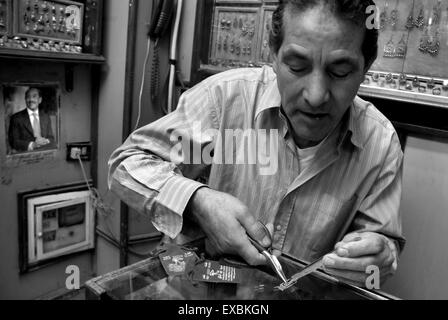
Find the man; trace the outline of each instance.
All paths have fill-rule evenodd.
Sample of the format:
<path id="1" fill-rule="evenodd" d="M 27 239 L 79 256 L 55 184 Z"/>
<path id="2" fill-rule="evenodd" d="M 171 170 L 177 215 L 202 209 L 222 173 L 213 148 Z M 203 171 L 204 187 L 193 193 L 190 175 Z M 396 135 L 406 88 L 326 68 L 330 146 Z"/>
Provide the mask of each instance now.
<path id="1" fill-rule="evenodd" d="M 33 151 L 41 149 L 46 149 L 54 145 L 54 137 L 50 118 L 48 114 L 41 111 L 39 107 L 42 102 L 42 97 L 39 89 L 31 87 L 25 92 L 25 100 L 27 108 L 13 115 L 10 121 L 8 138 L 11 148 L 18 152 L 22 152 Z"/>
<path id="2" fill-rule="evenodd" d="M 398 255 L 404 244 L 399 213 L 403 156 L 397 135 L 390 122 L 372 105 L 356 96 L 365 74 L 376 58 L 378 31 L 366 29 L 366 8 L 374 2 L 366 0 L 291 0 L 282 1 L 274 14 L 270 45 L 274 60 L 272 68 L 232 70 L 210 77 L 183 95 L 175 112 L 136 131 L 112 156 L 110 162 L 110 188 L 133 208 L 148 215 L 156 228 L 173 239 L 185 228 L 184 222 L 192 221 L 199 225 L 217 252 L 241 255 L 251 265 L 265 264 L 264 258 L 248 240 L 248 233 L 265 245 L 307 261 L 324 256 L 325 270 L 350 283 L 364 287 L 367 276 L 366 269 L 372 265 L 378 267 L 383 281 L 396 270 Z M 169 150 L 186 141 L 192 150 L 208 150 L 215 160 L 228 150 L 232 139 L 223 141 L 227 131 L 237 129 L 269 130 L 279 133 L 277 138 L 265 139 L 278 156 L 278 167 L 275 174 L 260 175 L 262 164 L 232 164 L 215 161 L 210 165 L 190 161 L 187 150 L 179 154 Z M 210 170 L 208 186 L 192 181 Z M 263 225 L 267 226 L 271 234 L 267 234 Z M 239 147 L 235 153 L 244 151 Z"/>

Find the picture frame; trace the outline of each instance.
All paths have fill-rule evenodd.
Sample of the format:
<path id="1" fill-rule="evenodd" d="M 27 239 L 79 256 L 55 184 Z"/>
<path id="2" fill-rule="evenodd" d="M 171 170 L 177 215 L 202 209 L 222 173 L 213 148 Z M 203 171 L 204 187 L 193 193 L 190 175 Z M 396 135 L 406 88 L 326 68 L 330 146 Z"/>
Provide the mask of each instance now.
<path id="1" fill-rule="evenodd" d="M 36 270 L 51 264 L 70 255 L 94 249 L 95 243 L 95 210 L 90 188 L 92 184 L 90 180 L 88 185 L 83 182 L 37 190 L 21 192 L 18 194 L 19 240 L 19 259 L 20 273 L 25 273 Z"/>
<path id="2" fill-rule="evenodd" d="M 52 82 L 40 83 L 25 83 L 4 83 L 0 85 L 0 102 L 3 106 L 5 141 L 5 151 L 7 160 L 13 160 L 13 158 L 30 156 L 34 159 L 33 154 L 59 150 L 60 144 L 60 99 L 61 93 L 60 84 Z M 39 114 L 37 122 L 30 112 L 33 110 Z M 39 132 L 36 132 L 36 128 L 39 128 Z M 38 140 L 37 135 L 42 139 Z"/>

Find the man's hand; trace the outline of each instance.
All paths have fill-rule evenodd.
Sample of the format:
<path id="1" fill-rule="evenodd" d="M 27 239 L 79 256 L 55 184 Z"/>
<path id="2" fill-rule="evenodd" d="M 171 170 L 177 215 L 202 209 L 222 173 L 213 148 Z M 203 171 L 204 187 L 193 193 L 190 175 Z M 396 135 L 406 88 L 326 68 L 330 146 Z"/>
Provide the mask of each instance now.
<path id="1" fill-rule="evenodd" d="M 35 148 L 38 148 L 49 144 L 51 142 L 47 139 L 42 137 L 37 137 L 35 141 Z"/>
<path id="2" fill-rule="evenodd" d="M 336 252 L 326 255 L 323 260 L 325 271 L 348 283 L 365 288 L 367 278 L 369 275 L 366 271 L 369 266 L 377 266 L 380 271 L 380 280 L 382 284 L 389 276 L 394 274 L 397 268 L 397 250 L 393 242 L 386 237 L 380 234 L 372 232 L 364 232 L 360 233 L 355 233 L 347 234 L 342 241 L 335 245 Z M 356 242 L 356 238 L 360 238 Z"/>
<path id="3" fill-rule="evenodd" d="M 193 217 L 203 230 L 219 254 L 236 254 L 242 257 L 245 261 L 251 265 L 260 265 L 266 263 L 266 259 L 249 241 L 247 234 L 251 235 L 255 239 L 260 241 L 264 246 L 268 247 L 271 243 L 270 237 L 266 233 L 261 223 L 255 220 L 245 205 L 238 199 L 228 194 L 220 192 L 207 188 L 202 188 L 197 190 L 190 201 L 190 206 Z"/>

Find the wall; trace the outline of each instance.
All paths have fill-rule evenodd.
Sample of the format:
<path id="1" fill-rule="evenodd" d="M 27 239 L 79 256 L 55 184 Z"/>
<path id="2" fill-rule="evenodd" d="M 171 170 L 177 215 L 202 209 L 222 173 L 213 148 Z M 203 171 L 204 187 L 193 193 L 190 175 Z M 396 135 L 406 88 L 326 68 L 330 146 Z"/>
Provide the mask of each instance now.
<path id="1" fill-rule="evenodd" d="M 195 31 L 197 0 L 183 0 L 183 7 L 181 19 L 181 23 L 179 27 L 178 50 L 178 67 L 181 77 L 184 82 L 191 82 L 191 72 L 193 55 L 193 51 Z"/>
<path id="2" fill-rule="evenodd" d="M 405 249 L 401 256 L 398 270 L 395 276 L 389 280 L 382 289 L 404 299 L 448 299 L 448 279 L 445 274 L 448 263 L 448 252 L 446 247 L 448 243 L 448 204 L 447 200 L 448 180 L 448 141 L 440 142 L 427 138 L 410 136 L 407 141 L 404 164 L 403 193 L 401 209 L 403 220 L 403 229 L 407 242 Z"/>
<path id="3" fill-rule="evenodd" d="M 136 17 L 137 20 L 135 34 L 136 40 L 133 58 L 134 58 L 134 69 L 132 72 L 133 83 L 132 90 L 132 103 L 129 108 L 131 123 L 131 132 L 136 127 L 141 127 L 158 119 L 163 116 L 162 108 L 166 105 L 166 101 L 161 97 L 157 101 L 153 102 L 151 98 L 151 59 L 149 59 L 145 69 L 144 66 L 147 53 L 148 37 L 147 35 L 153 8 L 153 1 L 138 0 L 138 9 Z M 167 96 L 166 86 L 168 74 L 168 56 L 170 41 L 170 31 L 169 28 L 167 32 L 159 42 L 160 86 L 159 97 Z M 155 229 L 147 216 L 138 213 L 130 208 L 128 220 L 128 233 L 129 237 L 154 233 Z M 140 253 L 146 253 L 154 248 L 154 242 L 148 242 L 136 246 L 132 246 L 131 250 Z M 128 257 L 128 264 L 141 260 L 146 254 L 138 255 L 130 254 Z M 142 75 L 145 77 L 140 105 L 140 90 L 142 86 Z M 153 51 L 153 45 L 148 52 L 151 58 Z M 124 132 L 124 139 L 130 132 Z M 140 118 L 137 125 L 137 119 L 140 112 Z M 190 1 L 188 0 L 183 3 Z"/>
<path id="4" fill-rule="evenodd" d="M 40 270 L 34 271 L 22 276 L 19 275 L 19 260 L 17 192 L 69 183 L 83 181 L 83 176 L 78 164 L 65 162 L 65 142 L 91 141 L 91 132 L 90 127 L 91 111 L 90 70 L 88 66 L 76 66 L 74 70 L 74 91 L 70 93 L 64 91 L 65 72 L 63 64 L 57 64 L 37 62 L 29 62 L 0 59 L 0 83 L 22 81 L 58 81 L 61 85 L 61 134 L 60 138 L 61 148 L 54 159 L 31 165 L 24 165 L 14 168 L 5 168 L 4 163 L 4 157 L 2 156 L 0 187 L 0 299 L 30 299 L 45 295 L 65 287 L 66 276 L 65 271 L 66 266 L 73 264 L 80 267 L 82 281 L 91 277 L 93 268 L 92 255 L 87 253 L 66 258 L 55 264 Z M 5 138 L 4 121 L 0 122 L 0 146 L 5 146 Z M 87 173 L 90 166 L 86 164 Z"/>
<path id="5" fill-rule="evenodd" d="M 110 216 L 105 219 L 99 217 L 99 225 L 102 230 L 114 233 L 115 238 L 119 239 L 120 231 L 120 203 L 117 198 L 108 192 L 107 181 L 107 162 L 111 153 L 122 143 L 122 138 L 125 78 L 125 73 L 127 38 L 128 19 L 129 1 L 117 0 L 109 0 L 105 2 L 104 25 L 104 53 L 107 63 L 104 67 L 101 76 L 101 83 L 99 104 L 98 129 L 98 187 L 106 202 L 113 210 Z M 97 274 L 100 275 L 119 268 L 119 250 L 98 236 L 97 247 Z"/>

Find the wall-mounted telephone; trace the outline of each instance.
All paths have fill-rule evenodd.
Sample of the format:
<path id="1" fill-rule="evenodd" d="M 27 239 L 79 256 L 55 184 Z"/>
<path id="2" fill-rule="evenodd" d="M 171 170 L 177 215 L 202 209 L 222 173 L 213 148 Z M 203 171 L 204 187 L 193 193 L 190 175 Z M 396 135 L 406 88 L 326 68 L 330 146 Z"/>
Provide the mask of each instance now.
<path id="1" fill-rule="evenodd" d="M 155 41 L 155 40 L 161 38 L 167 30 L 170 24 L 170 21 L 172 17 L 174 9 L 174 0 L 156 0 L 154 3 L 154 7 L 149 30 L 148 35 L 151 39 Z"/>
<path id="2" fill-rule="evenodd" d="M 178 21 L 180 17 L 180 8 L 182 4 L 182 0 L 154 0 L 152 9 L 151 20 L 148 32 L 148 43 L 146 56 L 143 69 L 142 81 L 140 91 L 138 114 L 135 126 L 137 130 L 140 121 L 142 105 L 142 98 L 145 81 L 146 69 L 151 50 L 150 49 L 152 44 L 153 48 L 151 58 L 151 85 L 150 83 L 151 100 L 155 106 L 157 104 L 163 105 L 159 100 L 160 75 L 159 52 L 159 47 L 158 42 L 168 30 L 171 25 L 172 19 L 176 12 L 176 21 L 175 26 L 178 25 Z"/>
<path id="3" fill-rule="evenodd" d="M 159 95 L 160 79 L 159 51 L 158 44 L 159 39 L 164 35 L 170 25 L 174 10 L 174 4 L 175 0 L 156 0 L 154 3 L 153 12 L 149 30 L 148 35 L 154 45 L 151 67 L 151 100 L 155 103 Z"/>

